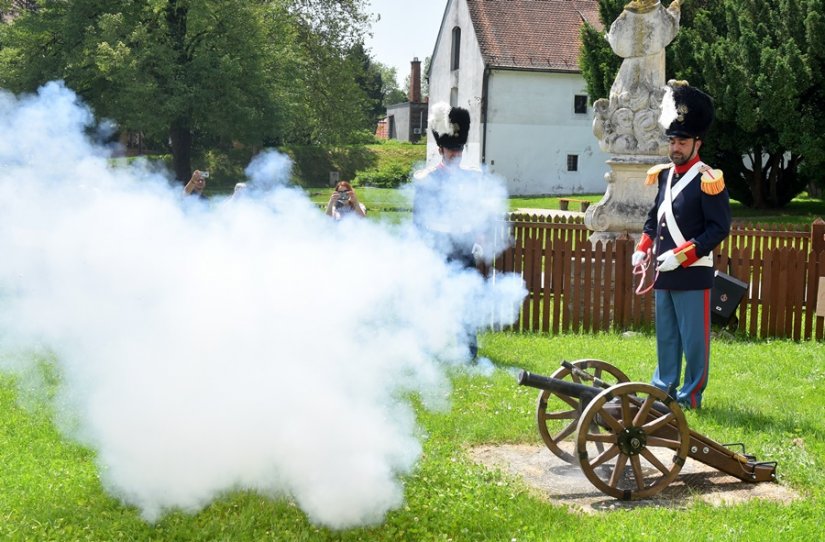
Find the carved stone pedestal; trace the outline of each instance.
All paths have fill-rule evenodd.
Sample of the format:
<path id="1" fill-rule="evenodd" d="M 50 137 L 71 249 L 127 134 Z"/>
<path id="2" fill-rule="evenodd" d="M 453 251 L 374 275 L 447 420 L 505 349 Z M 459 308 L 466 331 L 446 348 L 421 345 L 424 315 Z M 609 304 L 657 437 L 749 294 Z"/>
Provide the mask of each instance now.
<path id="1" fill-rule="evenodd" d="M 648 213 L 653 204 L 657 189 L 657 185 L 645 186 L 646 171 L 653 165 L 669 161 L 666 157 L 654 156 L 615 156 L 606 162 L 612 170 L 605 174 L 607 189 L 602 199 L 587 209 L 584 220 L 587 227 L 594 232 L 590 238 L 591 242 L 615 240 L 620 234 L 627 234 L 639 238 Z"/>

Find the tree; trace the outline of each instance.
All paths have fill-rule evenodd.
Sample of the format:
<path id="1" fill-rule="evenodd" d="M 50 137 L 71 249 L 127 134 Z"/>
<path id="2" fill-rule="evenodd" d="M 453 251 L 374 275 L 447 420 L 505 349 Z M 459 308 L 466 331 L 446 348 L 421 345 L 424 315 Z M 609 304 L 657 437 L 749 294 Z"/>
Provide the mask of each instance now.
<path id="1" fill-rule="evenodd" d="M 366 125 L 371 124 L 365 112 L 369 107 L 368 99 L 356 80 L 357 63 L 347 61 L 347 54 L 357 44 L 363 42 L 365 27 L 370 18 L 364 14 L 364 0 L 288 0 L 295 5 L 300 16 L 295 28 L 301 66 L 299 78 L 295 82 L 298 86 L 295 111 L 300 115 L 292 125 L 294 131 L 285 141 L 308 144 L 319 143 L 343 143 L 349 141 Z"/>
<path id="2" fill-rule="evenodd" d="M 0 21 L 10 20 L 17 16 L 22 12 L 27 10 L 32 11 L 36 9 L 37 5 L 37 0 L 0 0 Z"/>
<path id="3" fill-rule="evenodd" d="M 739 200 L 756 208 L 782 207 L 814 180 L 825 163 L 825 139 L 821 132 L 823 98 L 825 27 L 820 0 L 725 0 L 719 3 L 709 2 L 696 11 L 692 24 L 680 33 L 672 65 L 675 71 L 693 77 L 716 99 L 717 124 L 708 146 L 716 161 L 725 169 L 731 193 Z M 708 32 L 712 32 L 714 40 L 707 40 Z"/>
<path id="4" fill-rule="evenodd" d="M 354 45 L 349 53 L 349 60 L 352 64 L 352 69 L 355 75 L 355 80 L 365 95 L 366 115 L 366 121 L 370 124 L 364 127 L 374 130 L 375 122 L 383 116 L 384 106 L 384 83 L 380 65 L 375 62 L 366 51 L 363 42 Z"/>
<path id="5" fill-rule="evenodd" d="M 825 160 L 825 141 L 819 127 L 825 102 L 823 86 L 825 31 L 821 0 L 723 0 L 717 1 L 697 0 L 682 9 L 681 30 L 667 52 L 668 78 L 684 79 L 707 91 L 715 100 L 716 120 L 702 151 L 703 158 L 723 169 L 731 195 L 737 200 L 757 208 L 783 206 L 815 179 Z M 592 98 L 606 97 L 620 63 L 607 58 L 608 45 L 586 24 L 583 33 L 582 69 Z M 621 1 L 600 0 L 600 15 L 606 27 L 621 13 Z"/>
<path id="6" fill-rule="evenodd" d="M 429 75 L 431 64 L 431 56 L 426 56 L 423 64 L 423 68 L 421 86 L 421 93 L 422 99 L 429 97 Z"/>
<path id="7" fill-rule="evenodd" d="M 150 0 L 142 2 L 107 2 L 103 0 L 74 0 L 70 2 L 45 2 L 39 9 L 21 14 L 12 23 L 0 26 L 0 85 L 16 92 L 32 91 L 48 80 L 61 78 L 95 109 L 97 115 L 115 119 L 122 128 L 142 131 L 170 144 L 177 179 L 187 180 L 191 172 L 191 153 L 195 140 L 249 143 L 298 141 L 303 142 L 338 141 L 357 129 L 351 118 L 360 115 L 365 95 L 356 82 L 346 53 L 362 39 L 367 21 L 362 0 L 269 0 L 227 2 L 220 0 Z"/>
<path id="8" fill-rule="evenodd" d="M 605 32 L 622 11 L 626 2 L 622 0 L 599 0 L 599 16 L 605 30 L 600 30 L 585 21 L 581 30 L 582 48 L 580 54 L 579 62 L 586 85 L 588 94 L 592 102 L 600 98 L 607 98 L 611 87 L 623 60 L 614 53 L 605 38 Z"/>
<path id="9" fill-rule="evenodd" d="M 406 102 L 408 98 L 407 94 L 398 87 L 397 78 L 397 72 L 396 68 L 385 65 L 379 62 L 375 62 L 381 76 L 382 84 L 383 104 L 384 108 L 391 105 Z"/>

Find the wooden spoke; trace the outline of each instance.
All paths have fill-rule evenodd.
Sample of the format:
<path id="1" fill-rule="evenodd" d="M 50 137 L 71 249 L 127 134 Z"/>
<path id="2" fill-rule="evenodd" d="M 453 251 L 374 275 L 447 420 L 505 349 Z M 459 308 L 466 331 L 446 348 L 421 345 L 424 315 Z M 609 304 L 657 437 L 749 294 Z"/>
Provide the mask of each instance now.
<path id="1" fill-rule="evenodd" d="M 563 401 L 573 408 L 573 409 L 578 410 L 581 402 L 577 399 L 563 394 L 552 394 L 557 398 Z"/>
<path id="2" fill-rule="evenodd" d="M 667 424 L 672 422 L 675 417 L 672 411 L 671 412 L 660 417 L 651 422 L 645 424 L 641 427 L 647 432 L 650 433 L 654 433 L 662 427 Z"/>
<path id="3" fill-rule="evenodd" d="M 641 453 L 642 456 L 662 473 L 667 473 L 668 469 L 650 450 L 646 448 Z"/>
<path id="4" fill-rule="evenodd" d="M 649 395 L 644 401 L 633 420 L 632 425 L 635 426 L 641 426 L 643 421 L 643 420 L 647 419 L 648 414 L 652 407 L 655 402 L 655 398 Z"/>
<path id="5" fill-rule="evenodd" d="M 543 413 L 539 413 L 543 420 L 578 420 L 578 414 L 577 410 L 567 410 L 569 411 L 557 412 Z"/>
<path id="6" fill-rule="evenodd" d="M 616 488 L 619 481 L 622 477 L 627 460 L 627 456 L 621 453 L 618 457 L 608 483 L 609 487 Z"/>
<path id="7" fill-rule="evenodd" d="M 589 465 L 594 468 L 599 466 L 606 462 L 615 457 L 620 453 L 619 447 L 614 445 L 609 448 L 594 459 Z"/>
<path id="8" fill-rule="evenodd" d="M 678 449 L 682 444 L 680 441 L 663 438 L 655 437 L 647 437 L 647 447 L 661 447 L 671 449 Z"/>
<path id="9" fill-rule="evenodd" d="M 588 433 L 585 439 L 589 442 L 596 442 L 616 444 L 617 439 L 616 435 L 611 433 L 604 434 L 600 433 Z"/>
<path id="10" fill-rule="evenodd" d="M 608 425 L 610 429 L 617 433 L 623 431 L 624 427 L 618 420 L 609 413 L 603 410 L 602 410 L 600 414 L 600 419 Z"/>
<path id="11" fill-rule="evenodd" d="M 596 424 L 591 424 L 590 428 L 588 430 L 589 435 L 603 435 L 601 428 Z M 598 440 L 592 440 L 588 439 L 588 441 L 594 442 L 596 450 L 601 454 L 604 450 L 604 445 L 602 441 Z"/>
<path id="12" fill-rule="evenodd" d="M 633 417 L 630 406 L 630 399 L 628 395 L 623 395 L 620 399 L 621 403 L 622 419 L 623 425 L 626 427 L 632 425 Z"/>
<path id="13" fill-rule="evenodd" d="M 569 424 L 555 437 L 554 436 L 554 441 L 557 443 L 563 440 L 568 436 L 572 434 L 576 429 L 577 424 L 577 420 L 574 420 Z"/>
<path id="14" fill-rule="evenodd" d="M 636 480 L 637 489 L 642 490 L 645 486 L 643 472 L 638 454 L 630 457 L 633 473 Z"/>

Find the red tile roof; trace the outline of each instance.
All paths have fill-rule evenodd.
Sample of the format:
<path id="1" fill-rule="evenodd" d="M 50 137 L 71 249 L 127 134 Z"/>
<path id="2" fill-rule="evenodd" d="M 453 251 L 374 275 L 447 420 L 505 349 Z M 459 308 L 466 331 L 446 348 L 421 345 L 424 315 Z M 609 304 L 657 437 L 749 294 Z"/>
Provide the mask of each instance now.
<path id="1" fill-rule="evenodd" d="M 580 29 L 583 19 L 601 30 L 602 25 L 598 17 L 598 2 L 594 0 L 466 0 L 485 62 L 496 67 L 579 72 L 578 61 L 580 45 Z"/>

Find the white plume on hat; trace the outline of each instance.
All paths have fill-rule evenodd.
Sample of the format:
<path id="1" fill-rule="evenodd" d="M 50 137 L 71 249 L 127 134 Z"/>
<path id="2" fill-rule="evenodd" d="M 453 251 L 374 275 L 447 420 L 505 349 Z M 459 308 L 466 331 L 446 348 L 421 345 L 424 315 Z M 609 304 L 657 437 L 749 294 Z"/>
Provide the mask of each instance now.
<path id="1" fill-rule="evenodd" d="M 669 84 L 666 88 L 661 105 L 661 112 L 659 120 L 659 124 L 666 130 L 670 127 L 671 123 L 677 118 L 678 114 L 674 97 L 673 96 L 673 89 Z"/>
<path id="2" fill-rule="evenodd" d="M 451 106 L 444 102 L 440 102 L 432 106 L 431 113 L 428 122 L 429 127 L 440 136 L 448 135 L 451 136 L 457 136 L 459 132 L 459 126 L 451 122 L 449 116 L 451 110 Z"/>

